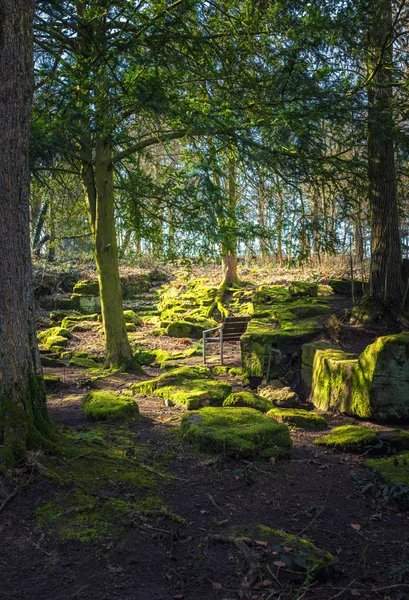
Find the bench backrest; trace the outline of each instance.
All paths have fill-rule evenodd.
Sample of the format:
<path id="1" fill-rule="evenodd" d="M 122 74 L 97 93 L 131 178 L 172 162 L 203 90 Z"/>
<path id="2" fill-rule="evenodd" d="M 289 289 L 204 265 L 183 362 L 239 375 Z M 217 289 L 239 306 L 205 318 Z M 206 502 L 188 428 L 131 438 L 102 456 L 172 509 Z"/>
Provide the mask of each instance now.
<path id="1" fill-rule="evenodd" d="M 238 317 L 226 317 L 223 322 L 223 341 L 236 341 L 240 340 L 241 335 L 246 331 L 248 323 L 252 318 L 248 316 L 240 316 Z"/>

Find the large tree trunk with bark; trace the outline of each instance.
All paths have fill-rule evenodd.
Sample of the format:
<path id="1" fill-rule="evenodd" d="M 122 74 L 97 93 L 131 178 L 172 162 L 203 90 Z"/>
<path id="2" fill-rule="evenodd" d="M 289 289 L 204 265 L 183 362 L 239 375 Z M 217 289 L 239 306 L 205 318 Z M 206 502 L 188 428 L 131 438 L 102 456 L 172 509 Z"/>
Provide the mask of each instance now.
<path id="1" fill-rule="evenodd" d="M 371 218 L 371 294 L 385 304 L 400 308 L 404 293 L 404 285 L 401 275 L 401 247 L 397 196 L 393 137 L 394 129 L 392 106 L 392 69 L 393 49 L 391 41 L 392 37 L 392 16 L 390 0 L 375 0 L 371 5 L 369 17 L 368 54 L 368 75 L 370 82 L 368 86 L 368 153 L 369 199 Z"/>
<path id="2" fill-rule="evenodd" d="M 222 286 L 231 286 L 237 283 L 238 279 L 237 270 L 237 239 L 234 231 L 235 223 L 232 221 L 233 217 L 229 217 L 233 231 L 228 232 L 221 245 L 222 263 L 223 277 L 222 282 Z M 229 211 L 233 216 L 236 209 L 237 200 L 236 166 L 234 157 L 231 157 L 229 161 L 228 174 L 228 205 Z"/>
<path id="3" fill-rule="evenodd" d="M 30 250 L 29 197 L 29 127 L 32 87 L 32 25 L 34 5 L 34 0 L 0 0 L 0 214 L 0 442 L 0 469 L 12 466 L 24 457 L 28 448 L 48 446 L 53 427 L 47 415 L 45 390 L 37 344 Z"/>

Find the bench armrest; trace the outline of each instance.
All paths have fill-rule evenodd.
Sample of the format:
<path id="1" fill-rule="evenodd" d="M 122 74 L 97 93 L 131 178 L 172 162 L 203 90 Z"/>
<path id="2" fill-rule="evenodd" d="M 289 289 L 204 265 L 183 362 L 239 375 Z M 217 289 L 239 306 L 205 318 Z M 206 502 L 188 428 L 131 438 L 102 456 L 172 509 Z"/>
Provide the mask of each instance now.
<path id="1" fill-rule="evenodd" d="M 207 333 L 209 333 L 213 331 L 221 330 L 223 326 L 220 326 L 206 330 L 202 331 L 203 335 Z"/>

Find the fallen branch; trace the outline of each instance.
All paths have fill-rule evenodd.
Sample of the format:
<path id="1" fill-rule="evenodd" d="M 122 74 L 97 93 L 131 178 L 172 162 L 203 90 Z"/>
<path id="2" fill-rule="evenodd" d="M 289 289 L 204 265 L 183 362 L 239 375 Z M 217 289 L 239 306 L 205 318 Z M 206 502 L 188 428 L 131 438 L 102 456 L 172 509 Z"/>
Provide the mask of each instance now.
<path id="1" fill-rule="evenodd" d="M 0 512 L 7 506 L 12 499 L 16 497 L 18 493 L 30 483 L 34 472 L 34 465 L 31 470 L 30 474 L 26 482 L 16 487 L 12 493 L 8 496 L 6 498 L 2 503 L 0 506 Z"/>

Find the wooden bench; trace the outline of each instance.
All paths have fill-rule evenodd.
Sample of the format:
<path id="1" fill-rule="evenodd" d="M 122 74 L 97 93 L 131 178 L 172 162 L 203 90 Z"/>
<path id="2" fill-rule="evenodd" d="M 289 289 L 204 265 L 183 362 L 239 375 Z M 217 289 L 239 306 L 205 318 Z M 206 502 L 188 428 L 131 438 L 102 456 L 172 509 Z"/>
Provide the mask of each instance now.
<path id="1" fill-rule="evenodd" d="M 206 343 L 210 342 L 213 343 L 219 343 L 220 351 L 220 364 L 223 365 L 223 344 L 226 342 L 240 341 L 241 337 L 246 330 L 251 317 L 247 316 L 242 316 L 238 317 L 226 317 L 221 325 L 203 332 L 203 364 L 206 365 Z M 207 337 L 209 333 L 213 333 L 213 336 Z M 215 335 L 216 332 L 220 332 L 218 336 Z"/>

